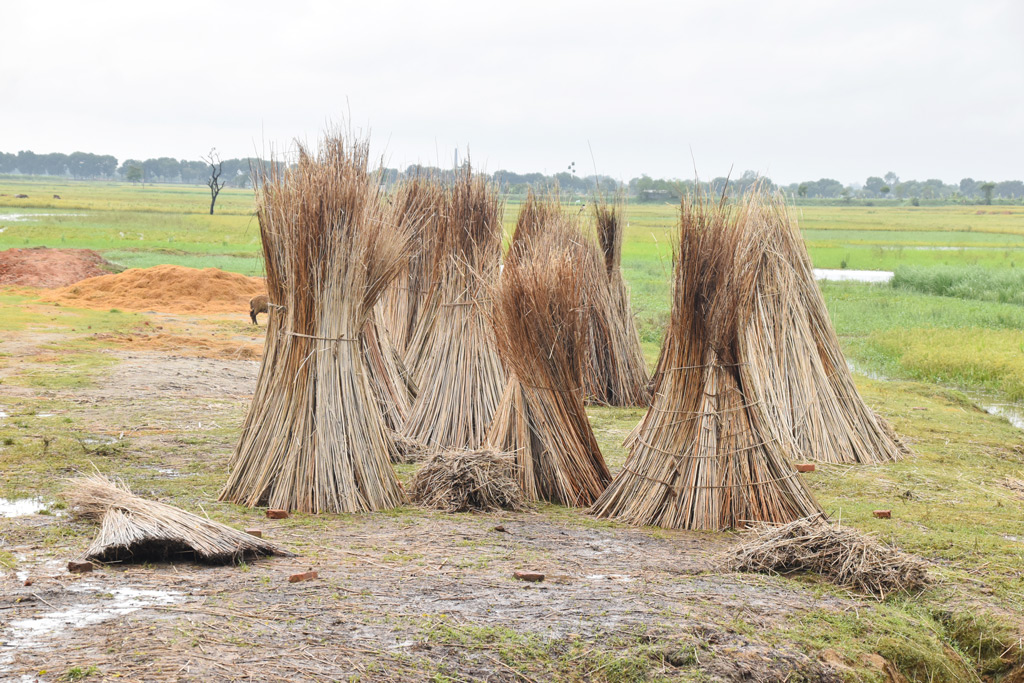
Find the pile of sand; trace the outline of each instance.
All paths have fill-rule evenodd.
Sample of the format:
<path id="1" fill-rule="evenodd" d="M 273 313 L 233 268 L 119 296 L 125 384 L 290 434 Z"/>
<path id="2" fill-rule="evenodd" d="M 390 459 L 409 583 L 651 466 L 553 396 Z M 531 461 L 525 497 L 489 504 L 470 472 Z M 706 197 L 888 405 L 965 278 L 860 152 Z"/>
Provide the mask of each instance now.
<path id="1" fill-rule="evenodd" d="M 264 280 L 211 268 L 201 270 L 173 265 L 161 265 L 144 269 L 130 269 L 120 273 L 91 278 L 54 291 L 49 299 L 72 306 L 107 309 L 116 308 L 131 311 L 157 311 L 173 313 L 248 313 L 250 297 L 266 293 Z"/>
<path id="2" fill-rule="evenodd" d="M 48 288 L 64 287 L 88 278 L 93 278 L 111 272 L 114 268 L 95 251 L 86 249 L 54 249 L 43 247 L 21 249 L 17 248 L 0 251 L 0 285 L 9 285 Z"/>

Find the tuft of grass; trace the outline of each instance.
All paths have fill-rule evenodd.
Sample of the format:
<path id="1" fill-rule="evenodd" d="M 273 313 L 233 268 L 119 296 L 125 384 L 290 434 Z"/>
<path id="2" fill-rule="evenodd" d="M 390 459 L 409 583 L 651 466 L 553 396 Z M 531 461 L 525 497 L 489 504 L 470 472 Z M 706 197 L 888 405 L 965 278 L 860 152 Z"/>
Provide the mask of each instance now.
<path id="1" fill-rule="evenodd" d="M 69 681 L 78 681 L 100 673 L 99 669 L 95 666 L 90 666 L 84 667 L 80 666 L 76 666 L 71 668 L 64 674 L 63 679 Z"/>
<path id="2" fill-rule="evenodd" d="M 901 267 L 896 269 L 890 284 L 894 288 L 947 297 L 1024 305 L 1024 269 L 999 269 L 976 266 L 933 266 L 929 267 Z"/>

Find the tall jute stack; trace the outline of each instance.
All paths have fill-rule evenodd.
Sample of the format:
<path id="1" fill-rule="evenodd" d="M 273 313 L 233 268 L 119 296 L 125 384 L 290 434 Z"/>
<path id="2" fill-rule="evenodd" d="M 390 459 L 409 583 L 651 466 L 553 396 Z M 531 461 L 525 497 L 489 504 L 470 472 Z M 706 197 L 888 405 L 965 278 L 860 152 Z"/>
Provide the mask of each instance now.
<path id="1" fill-rule="evenodd" d="M 621 196 L 612 202 L 602 197 L 594 202 L 597 236 L 604 259 L 603 282 L 606 291 L 595 297 L 590 316 L 590 348 L 584 368 L 584 384 L 588 400 L 594 403 L 617 406 L 648 406 L 651 397 L 647 372 L 639 337 L 630 303 L 629 292 L 621 271 L 621 254 L 624 224 L 625 203 Z"/>
<path id="2" fill-rule="evenodd" d="M 384 321 L 394 345 L 404 357 L 418 323 L 420 310 L 431 289 L 430 279 L 438 256 L 438 211 L 441 207 L 443 188 L 439 178 L 431 175 L 423 175 L 402 182 L 393 191 L 390 198 L 398 219 L 406 225 L 410 235 L 407 261 L 397 276 L 389 285 L 382 298 Z"/>
<path id="3" fill-rule="evenodd" d="M 763 266 L 743 311 L 746 320 L 740 329 L 741 378 L 751 400 L 758 403 L 762 424 L 794 439 L 797 457 L 823 462 L 873 464 L 898 460 L 906 450 L 888 423 L 865 404 L 856 389 L 820 290 L 814 278 L 811 262 L 795 220 L 791 216 L 781 195 L 760 192 L 748 198 L 745 208 L 751 219 L 762 225 L 761 240 L 767 245 L 762 251 Z"/>
<path id="4" fill-rule="evenodd" d="M 368 171 L 368 143 L 335 137 L 324 140 L 316 156 L 303 150 L 298 164 L 290 170 L 264 172 L 257 186 L 257 205 L 270 298 L 279 314 L 270 316 L 265 349 L 253 402 L 231 461 L 231 472 L 220 499 L 251 506 L 262 505 L 307 512 L 354 512 L 394 507 L 406 499 L 388 460 L 394 446 L 371 387 L 362 347 L 361 333 L 385 287 L 401 268 L 409 233 L 391 217 L 381 196 L 379 178 Z"/>
<path id="5" fill-rule="evenodd" d="M 601 288 L 599 258 L 593 244 L 587 242 L 576 219 L 561 213 L 555 201 L 538 203 L 531 197 L 523 206 L 504 271 L 492 294 L 494 301 L 492 316 L 498 347 L 511 375 L 487 438 L 491 448 L 515 453 L 519 480 L 528 500 L 546 500 L 566 505 L 590 505 L 611 479 L 584 409 L 582 375 L 588 340 L 588 308 L 595 289 Z"/>
<path id="6" fill-rule="evenodd" d="M 790 458 L 797 454 L 794 442 L 779 425 L 771 425 L 750 381 L 790 382 L 808 388 L 810 378 L 781 375 L 776 377 L 750 376 L 743 352 L 754 307 L 761 299 L 786 295 L 775 271 L 786 265 L 774 256 L 778 227 L 771 224 L 773 201 L 762 194 L 751 194 L 736 207 L 683 198 L 678 251 L 675 256 L 673 305 L 654 400 L 631 442 L 630 455 L 622 469 L 594 506 L 593 513 L 637 523 L 689 529 L 725 529 L 759 521 L 786 522 L 821 513 L 818 505 L 791 465 Z"/>
<path id="7" fill-rule="evenodd" d="M 500 265 L 502 228 L 501 219 L 503 204 L 494 187 L 482 176 L 474 176 L 468 165 L 460 169 L 436 198 L 437 204 L 431 215 L 436 216 L 437 244 L 431 259 L 430 288 L 419 308 L 417 323 L 406 356 L 406 362 L 419 389 L 403 434 L 431 449 L 480 448 L 505 384 L 505 372 L 497 353 L 488 316 L 487 286 L 497 279 Z"/>

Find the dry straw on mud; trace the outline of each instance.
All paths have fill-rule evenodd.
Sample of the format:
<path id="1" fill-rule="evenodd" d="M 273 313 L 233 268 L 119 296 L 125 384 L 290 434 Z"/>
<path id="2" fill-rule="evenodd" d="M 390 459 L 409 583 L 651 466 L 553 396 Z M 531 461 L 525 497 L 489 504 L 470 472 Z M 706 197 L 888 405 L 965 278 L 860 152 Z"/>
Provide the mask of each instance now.
<path id="1" fill-rule="evenodd" d="M 100 533 L 87 550 L 86 558 L 103 562 L 139 562 L 155 560 L 172 560 L 188 557 L 211 563 L 237 562 L 249 557 L 290 554 L 274 544 L 227 526 L 165 504 L 144 499 L 131 493 L 125 485 L 118 485 L 99 474 L 71 479 L 63 495 L 76 516 L 100 523 Z"/>
<path id="2" fill-rule="evenodd" d="M 555 200 L 538 204 L 532 197 L 524 206 L 500 282 L 492 290 L 493 303 L 492 316 L 499 352 L 512 373 L 487 437 L 490 447 L 516 454 L 518 478 L 528 500 L 545 500 L 571 506 L 590 505 L 611 479 L 584 409 L 582 376 L 587 344 L 588 308 L 601 271 L 596 248 L 583 236 L 576 219 L 559 211 Z"/>
<path id="3" fill-rule="evenodd" d="M 788 460 L 798 453 L 784 428 L 766 423 L 768 416 L 750 385 L 751 381 L 793 383 L 795 391 L 812 391 L 808 377 L 750 373 L 743 345 L 752 305 L 764 298 L 773 299 L 785 293 L 762 282 L 763 274 L 786 264 L 775 259 L 773 228 L 763 211 L 767 198 L 753 193 L 737 207 L 683 198 L 679 244 L 674 266 L 674 296 L 669 328 L 665 338 L 654 401 L 630 441 L 630 454 L 625 465 L 592 509 L 595 514 L 639 524 L 688 529 L 725 529 L 759 521 L 786 522 L 820 513 L 820 508 Z"/>
<path id="4" fill-rule="evenodd" d="M 625 203 L 621 196 L 611 203 L 603 197 L 594 201 L 597 234 L 604 261 L 604 291 L 597 292 L 590 310 L 590 336 L 589 349 L 584 368 L 584 384 L 589 402 L 617 406 L 647 406 L 650 401 L 649 380 L 639 337 L 630 303 L 629 292 L 621 271 L 621 252 L 624 224 Z"/>
<path id="5" fill-rule="evenodd" d="M 410 497 L 421 505 L 450 512 L 510 510 L 517 511 L 525 508 L 526 504 L 522 491 L 514 476 L 515 461 L 511 455 L 490 449 L 445 451 L 437 453 L 416 473 L 410 488 Z"/>
<path id="6" fill-rule="evenodd" d="M 732 567 L 739 571 L 773 573 L 807 571 L 819 574 L 835 584 L 865 592 L 882 599 L 893 593 L 915 593 L 926 587 L 930 582 L 925 562 L 849 527 L 840 527 L 816 518 L 796 520 L 783 526 L 764 524 L 754 528 L 751 539 L 730 553 Z"/>
<path id="7" fill-rule="evenodd" d="M 406 498 L 389 462 L 395 448 L 371 383 L 361 335 L 384 289 L 402 267 L 409 237 L 403 223 L 395 221 L 382 197 L 378 175 L 368 171 L 368 143 L 335 137 L 324 140 L 316 156 L 302 149 L 298 165 L 284 171 L 273 165 L 257 182 L 257 206 L 267 274 L 268 294 L 278 313 L 269 317 L 265 350 L 253 402 L 231 461 L 231 472 L 220 499 L 250 506 L 262 505 L 306 512 L 354 512 L 393 508 Z"/>
<path id="8" fill-rule="evenodd" d="M 433 194 L 435 205 L 430 215 L 436 218 L 434 225 L 436 245 L 432 248 L 427 279 L 430 287 L 418 309 L 417 323 L 407 351 L 406 365 L 412 372 L 418 391 L 404 430 L 406 436 L 433 449 L 479 448 L 491 421 L 505 383 L 505 372 L 497 353 L 488 318 L 487 286 L 497 278 L 500 266 L 502 227 L 502 202 L 495 188 L 482 176 L 474 176 L 468 164 L 438 193 Z"/>

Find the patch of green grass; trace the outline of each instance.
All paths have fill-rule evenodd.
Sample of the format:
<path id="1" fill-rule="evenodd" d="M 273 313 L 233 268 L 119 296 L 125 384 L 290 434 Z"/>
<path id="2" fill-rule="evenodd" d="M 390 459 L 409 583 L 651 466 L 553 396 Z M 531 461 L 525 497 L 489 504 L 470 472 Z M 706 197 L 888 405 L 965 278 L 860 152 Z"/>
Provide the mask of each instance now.
<path id="1" fill-rule="evenodd" d="M 904 267 L 896 270 L 890 284 L 895 288 L 948 297 L 1024 305 L 1024 269 L 996 269 L 962 266 L 952 267 Z"/>
<path id="2" fill-rule="evenodd" d="M 69 681 L 78 681 L 100 673 L 99 669 L 95 666 L 88 666 L 86 667 L 76 666 L 71 668 L 64 674 L 63 679 Z"/>
<path id="3" fill-rule="evenodd" d="M 17 567 L 17 559 L 12 553 L 5 551 L 0 551 L 0 568 L 6 571 L 14 571 Z"/>
<path id="4" fill-rule="evenodd" d="M 958 329 L 939 329 L 917 328 L 887 330 L 871 333 L 864 346 L 867 351 L 885 359 L 889 367 L 896 365 L 901 376 L 932 382 L 952 384 L 985 390 L 1018 401 L 1024 400 L 1024 337 L 1019 330 L 998 330 L 965 327 Z"/>
<path id="5" fill-rule="evenodd" d="M 612 634 L 602 637 L 597 641 L 579 638 L 546 638 L 534 632 L 524 633 L 502 626 L 456 623 L 443 615 L 428 618 L 420 628 L 422 638 L 428 642 L 487 654 L 521 677 L 549 681 L 575 682 L 589 681 L 613 683 L 627 683 L 665 679 L 656 669 L 665 667 L 665 651 L 681 651 L 685 647 L 678 643 L 661 642 L 648 636 L 641 630 Z M 687 657 L 673 659 L 680 666 L 687 666 Z M 667 668 L 676 674 L 674 665 Z M 673 680 L 681 679 L 677 674 Z"/>

